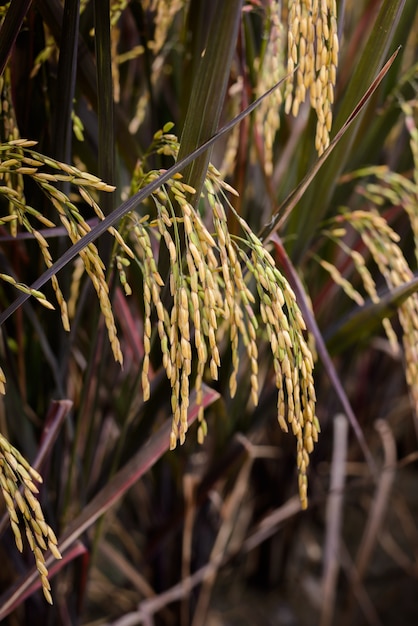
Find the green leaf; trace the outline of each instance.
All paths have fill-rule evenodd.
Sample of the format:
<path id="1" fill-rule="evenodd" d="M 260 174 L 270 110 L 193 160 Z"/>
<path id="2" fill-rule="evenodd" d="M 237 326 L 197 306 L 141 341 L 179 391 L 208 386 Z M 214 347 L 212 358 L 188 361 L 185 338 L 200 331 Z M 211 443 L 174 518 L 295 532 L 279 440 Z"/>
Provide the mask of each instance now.
<path id="1" fill-rule="evenodd" d="M 109 0 L 95 0 L 94 7 L 95 40 L 96 60 L 98 105 L 99 147 L 99 166 L 98 173 L 100 178 L 110 184 L 114 185 L 115 169 L 114 157 L 115 151 L 115 140 L 113 106 L 112 54 L 111 45 L 110 20 L 110 7 Z M 113 198 L 108 194 L 101 194 L 101 207 L 106 215 L 112 210 Z"/>
<path id="2" fill-rule="evenodd" d="M 15 41 L 22 25 L 24 19 L 30 7 L 32 0 L 20 0 L 20 2 L 11 2 L 0 31 L 0 76 L 2 75 Z"/>
<path id="3" fill-rule="evenodd" d="M 200 54 L 201 60 L 193 84 L 192 91 L 182 134 L 178 159 L 182 159 L 211 137 L 217 130 L 229 78 L 232 59 L 235 49 L 238 30 L 241 18 L 241 10 L 242 0 L 218 0 L 216 10 L 212 12 L 212 20 L 206 42 L 202 42 Z M 192 186 L 196 191 L 192 200 L 195 204 L 198 202 L 210 159 L 210 151 L 208 150 L 184 169 L 183 174 L 185 182 Z M 204 3 L 200 3 L 200 11 L 205 11 Z"/>
<path id="4" fill-rule="evenodd" d="M 66 0 L 64 8 L 62 36 L 60 48 L 55 105 L 55 113 L 53 129 L 53 151 L 55 159 L 68 163 L 71 159 L 72 133 L 72 121 L 71 117 L 75 91 L 77 60 L 79 18 L 79 0 L 75 1 Z M 68 194 L 69 185 L 66 189 L 61 189 Z"/>

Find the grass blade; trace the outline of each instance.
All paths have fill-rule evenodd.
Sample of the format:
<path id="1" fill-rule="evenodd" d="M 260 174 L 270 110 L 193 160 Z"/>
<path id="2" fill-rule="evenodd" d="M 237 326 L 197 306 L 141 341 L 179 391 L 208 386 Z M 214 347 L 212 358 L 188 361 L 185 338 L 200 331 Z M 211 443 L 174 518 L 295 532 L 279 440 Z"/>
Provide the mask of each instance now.
<path id="1" fill-rule="evenodd" d="M 0 31 L 0 76 L 2 75 L 12 49 L 14 43 L 21 28 L 24 19 L 30 7 L 32 0 L 22 0 L 19 2 L 11 2 Z"/>
<path id="2" fill-rule="evenodd" d="M 55 104 L 55 116 L 53 129 L 54 153 L 55 158 L 64 162 L 70 162 L 71 158 L 72 134 L 72 121 L 71 117 L 75 90 L 77 59 L 79 16 L 79 0 L 66 0 L 63 15 L 63 25 L 60 49 Z"/>
<path id="3" fill-rule="evenodd" d="M 242 0 L 231 0 L 227 2 L 217 1 L 217 6 L 212 16 L 212 21 L 206 43 L 202 42 L 201 62 L 194 81 L 190 100 L 183 130 L 178 158 L 180 160 L 193 151 L 214 135 L 217 129 L 224 100 L 240 21 Z M 210 157 L 210 149 L 197 158 L 185 168 L 183 173 L 185 181 L 197 190 L 193 198 L 195 203 L 199 200 Z M 205 11 L 203 6 L 200 11 Z M 197 116 L 196 111 L 201 112 Z"/>
<path id="4" fill-rule="evenodd" d="M 95 42 L 97 73 L 98 113 L 99 137 L 99 160 L 98 175 L 110 184 L 114 184 L 114 151 L 115 141 L 114 130 L 113 97 L 112 64 L 110 30 L 110 11 L 109 0 L 95 0 L 94 5 L 95 31 Z M 101 194 L 101 207 L 106 215 L 112 211 L 113 197 L 109 194 Z"/>

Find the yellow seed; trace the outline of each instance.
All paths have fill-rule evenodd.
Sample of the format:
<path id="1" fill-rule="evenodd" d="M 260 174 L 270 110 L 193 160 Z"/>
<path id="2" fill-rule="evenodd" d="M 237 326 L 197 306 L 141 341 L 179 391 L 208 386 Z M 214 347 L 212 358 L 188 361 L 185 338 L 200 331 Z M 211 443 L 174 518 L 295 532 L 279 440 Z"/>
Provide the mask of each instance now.
<path id="1" fill-rule="evenodd" d="M 193 232 L 193 226 L 190 218 L 188 215 L 184 215 L 184 225 L 186 234 L 189 235 Z"/>
<path id="2" fill-rule="evenodd" d="M 169 244 L 169 248 L 170 260 L 172 263 L 176 263 L 177 261 L 177 253 L 175 245 L 173 241 L 170 241 Z"/>
<path id="3" fill-rule="evenodd" d="M 327 49 L 326 46 L 324 46 L 321 51 L 321 57 L 320 62 L 322 67 L 323 65 L 326 69 L 326 67 L 328 64 L 328 56 L 329 54 Z"/>
<path id="4" fill-rule="evenodd" d="M 328 111 L 326 117 L 326 128 L 329 133 L 331 131 L 332 123 L 332 112 L 330 111 Z"/>
<path id="5" fill-rule="evenodd" d="M 181 339 L 181 351 L 183 359 L 191 360 L 191 346 L 188 340 L 186 340 L 183 336 Z"/>
<path id="6" fill-rule="evenodd" d="M 6 505 L 9 511 L 14 511 L 15 505 L 13 499 L 10 494 L 9 491 L 10 491 L 8 483 L 6 479 L 3 475 L 4 474 L 0 473 L 0 477 L 2 488 L 2 493 L 6 503 Z"/>
<path id="7" fill-rule="evenodd" d="M 298 54 L 297 47 L 295 43 L 294 42 L 292 46 L 290 49 L 290 56 L 292 60 L 295 65 L 298 63 Z"/>
<path id="8" fill-rule="evenodd" d="M 46 579 L 47 581 L 48 571 L 44 563 L 38 560 L 36 564 L 38 570 L 42 577 L 43 575 Z"/>
<path id="9" fill-rule="evenodd" d="M 15 500 L 20 510 L 25 516 L 26 517 L 28 513 L 27 505 L 26 504 L 19 490 L 17 489 L 16 488 L 14 495 Z"/>
<path id="10" fill-rule="evenodd" d="M 281 430 L 286 433 L 288 432 L 288 427 L 286 422 L 284 418 L 280 413 L 278 416 L 278 420 Z"/>
<path id="11" fill-rule="evenodd" d="M 236 372 L 234 371 L 231 375 L 229 381 L 229 386 L 230 394 L 232 398 L 234 397 L 237 389 L 237 385 Z"/>
<path id="12" fill-rule="evenodd" d="M 300 33 L 302 37 L 306 39 L 307 37 L 307 21 L 306 16 L 303 16 L 300 22 Z"/>
<path id="13" fill-rule="evenodd" d="M 156 308 L 157 316 L 159 320 L 159 322 L 164 322 L 164 309 L 163 305 L 161 301 L 158 301 L 156 304 Z"/>
<path id="14" fill-rule="evenodd" d="M 295 98 L 293 101 L 292 108 L 292 115 L 295 117 L 297 117 L 299 109 L 300 103 L 300 101 L 299 100 Z"/>
<path id="15" fill-rule="evenodd" d="M 310 453 L 313 451 L 314 447 L 314 442 L 312 436 L 311 437 L 305 438 L 305 446 L 308 453 Z"/>
<path id="16" fill-rule="evenodd" d="M 45 597 L 45 599 L 48 603 L 49 604 L 53 604 L 52 599 L 51 593 L 43 584 L 42 586 L 42 590 Z"/>
<path id="17" fill-rule="evenodd" d="M 198 429 L 197 436 L 197 440 L 200 446 L 201 445 L 205 442 L 204 441 L 205 437 L 202 426 L 200 425 Z"/>
<path id="18" fill-rule="evenodd" d="M 210 362 L 210 370 L 211 376 L 213 380 L 217 380 L 218 378 L 218 368 L 213 358 L 212 358 Z"/>
<path id="19" fill-rule="evenodd" d="M 143 370 L 141 375 L 141 379 L 143 394 L 143 398 L 144 402 L 148 400 L 150 396 L 150 385 L 147 373 Z"/>
<path id="20" fill-rule="evenodd" d="M 292 430 L 295 437 L 300 437 L 301 431 L 301 429 L 299 423 L 294 419 L 292 419 Z"/>
<path id="21" fill-rule="evenodd" d="M 316 32 L 316 37 L 318 42 L 323 40 L 322 39 L 323 29 L 323 24 L 322 19 L 318 17 L 315 24 Z"/>
<path id="22" fill-rule="evenodd" d="M 181 287 L 179 293 L 179 299 L 180 305 L 183 309 L 187 310 L 188 308 L 188 301 L 187 290 L 183 287 Z"/>
<path id="23" fill-rule="evenodd" d="M 19 552 L 23 552 L 23 544 L 21 535 L 20 530 L 18 525 L 15 521 L 11 520 L 10 521 L 10 522 L 13 532 L 15 538 L 15 542 Z"/>
<path id="24" fill-rule="evenodd" d="M 218 229 L 217 227 L 217 231 L 219 242 L 221 247 L 225 247 L 226 243 L 226 239 L 225 232 L 223 228 L 219 227 Z"/>
<path id="25" fill-rule="evenodd" d="M 54 557 L 58 560 L 62 559 L 62 556 L 59 550 L 55 544 L 51 541 L 49 541 L 48 544 L 48 546 L 50 550 Z"/>
<path id="26" fill-rule="evenodd" d="M 189 319 L 188 310 L 183 308 L 180 308 L 178 314 L 178 325 L 183 335 L 188 337 L 189 335 Z"/>

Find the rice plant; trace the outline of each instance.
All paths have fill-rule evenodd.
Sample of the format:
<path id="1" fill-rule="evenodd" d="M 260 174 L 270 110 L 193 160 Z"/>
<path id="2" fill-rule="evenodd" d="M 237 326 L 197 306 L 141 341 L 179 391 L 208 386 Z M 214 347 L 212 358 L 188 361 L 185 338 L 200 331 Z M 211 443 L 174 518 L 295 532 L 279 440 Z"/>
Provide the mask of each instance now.
<path id="1" fill-rule="evenodd" d="M 256 580 L 264 590 L 295 578 L 295 568 L 322 565 L 322 573 L 301 576 L 301 603 L 283 588 L 280 601 L 298 623 L 357 623 L 360 610 L 366 623 L 379 624 L 386 608 L 364 577 L 377 548 L 413 579 L 417 574 L 397 541 L 396 527 L 411 517 L 413 504 L 408 493 L 392 494 L 393 480 L 402 481 L 416 455 L 417 216 L 417 8 L 406 0 L 346 2 L 308 0 L 211 2 L 151 0 L 111 1 L 41 0 L 3 5 L 0 15 L 0 245 L 1 349 L 0 480 L 5 506 L 1 528 L 6 560 L 0 618 L 30 623 L 92 623 L 223 623 L 240 609 L 224 588 L 234 571 L 243 598 Z M 269 623 L 261 597 L 248 610 L 253 623 Z M 356 496 L 364 518 L 359 522 L 351 505 Z M 347 581 L 346 590 L 336 586 L 339 567 Z M 390 504 L 396 496 L 399 514 L 393 521 Z M 319 603 L 309 592 L 310 580 L 318 590 Z M 355 540 L 344 526 L 354 519 Z M 37 601 L 36 589 L 41 588 L 48 603 Z M 346 419 L 354 436 L 349 446 Z"/>

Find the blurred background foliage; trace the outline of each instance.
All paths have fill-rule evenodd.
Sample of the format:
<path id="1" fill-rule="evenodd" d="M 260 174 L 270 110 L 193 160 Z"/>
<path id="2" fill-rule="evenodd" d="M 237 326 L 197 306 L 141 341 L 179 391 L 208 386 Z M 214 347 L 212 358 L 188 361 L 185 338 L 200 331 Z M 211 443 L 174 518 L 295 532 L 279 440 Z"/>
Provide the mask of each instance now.
<path id="1" fill-rule="evenodd" d="M 98 203 L 107 216 L 145 185 L 147 172 L 168 169 L 178 148 L 175 136 L 156 148 L 163 132 L 180 137 L 180 160 L 300 64 L 294 75 L 184 172 L 184 180 L 199 192 L 184 190 L 204 222 L 210 223 L 211 207 L 199 197 L 210 159 L 223 181 L 229 233 L 241 238 L 240 217 L 259 235 L 294 291 L 309 331 L 309 344 L 317 358 L 314 377 L 321 433 L 309 466 L 309 508 L 302 513 L 297 491 L 299 463 L 294 438 L 278 428 L 275 374 L 267 334 L 257 337 L 259 403 L 251 403 L 251 365 L 241 345 L 236 396 L 229 394 L 232 352 L 226 337 L 219 337 L 220 364 L 215 382 L 205 375 L 201 388 L 208 434 L 200 446 L 195 424 L 182 447 L 168 452 L 172 403 L 160 348 L 152 342 L 149 399 L 144 403 L 142 368 L 144 364 L 147 310 L 144 300 L 143 265 L 114 244 L 116 235 L 106 233 L 95 243 L 107 269 L 108 298 L 98 299 L 79 259 L 63 265 L 57 275 L 72 329 L 65 331 L 59 316 L 30 299 L 2 323 L 1 366 L 7 382 L 0 406 L 0 431 L 41 473 L 44 481 L 39 495 L 47 521 L 56 532 L 63 561 L 48 560 L 53 607 L 44 602 L 28 548 L 18 554 L 5 514 L 1 522 L 0 618 L 7 625 L 133 624 L 372 624 L 417 624 L 418 533 L 417 520 L 418 303 L 416 274 L 418 250 L 418 13 L 416 0 L 346 0 L 314 2 L 159 0 L 14 0 L 1 6 L 0 63 L 2 70 L 1 143 L 22 138 L 38 142 L 34 149 L 53 163 L 64 162 L 115 187 L 113 194 L 91 177 L 88 197 L 72 179 L 56 179 L 56 189 L 70 198 L 66 215 L 71 223 L 96 228 Z M 392 53 L 401 47 L 394 61 L 345 134 L 315 170 L 329 137 L 318 133 L 324 101 L 300 98 L 296 89 L 303 81 L 305 21 L 316 4 L 327 16 L 327 25 L 338 30 L 339 52 L 335 91 L 327 96 L 333 117 L 330 139 L 339 131 Z M 45 256 L 31 229 L 17 229 L 5 222 L 0 226 L 0 273 L 29 286 L 45 271 Z M 57 210 L 45 189 L 30 172 L 11 172 L 2 155 L 2 219 L 11 211 L 5 187 L 15 189 L 36 214 L 55 223 Z M 69 244 L 63 226 L 40 225 L 53 261 L 59 260 Z M 155 237 L 150 243 L 162 276 L 169 260 Z M 16 299 L 16 290 L 6 281 L 0 287 L 2 311 Z M 150 197 L 134 208 L 138 223 L 157 208 Z M 120 368 L 116 340 L 108 341 L 110 303 L 124 366 Z M 190 390 L 189 423 L 201 417 L 195 391 Z M 134 222 L 122 220 L 119 233 L 130 243 Z M 292 201 L 292 193 L 306 176 L 310 182 L 297 203 Z M 298 49 L 293 65 L 289 63 L 289 32 Z M 48 283 L 43 290 L 49 301 L 59 300 Z M 333 53 L 327 58 L 330 90 Z M 150 318 L 154 334 L 158 320 L 154 310 Z"/>

